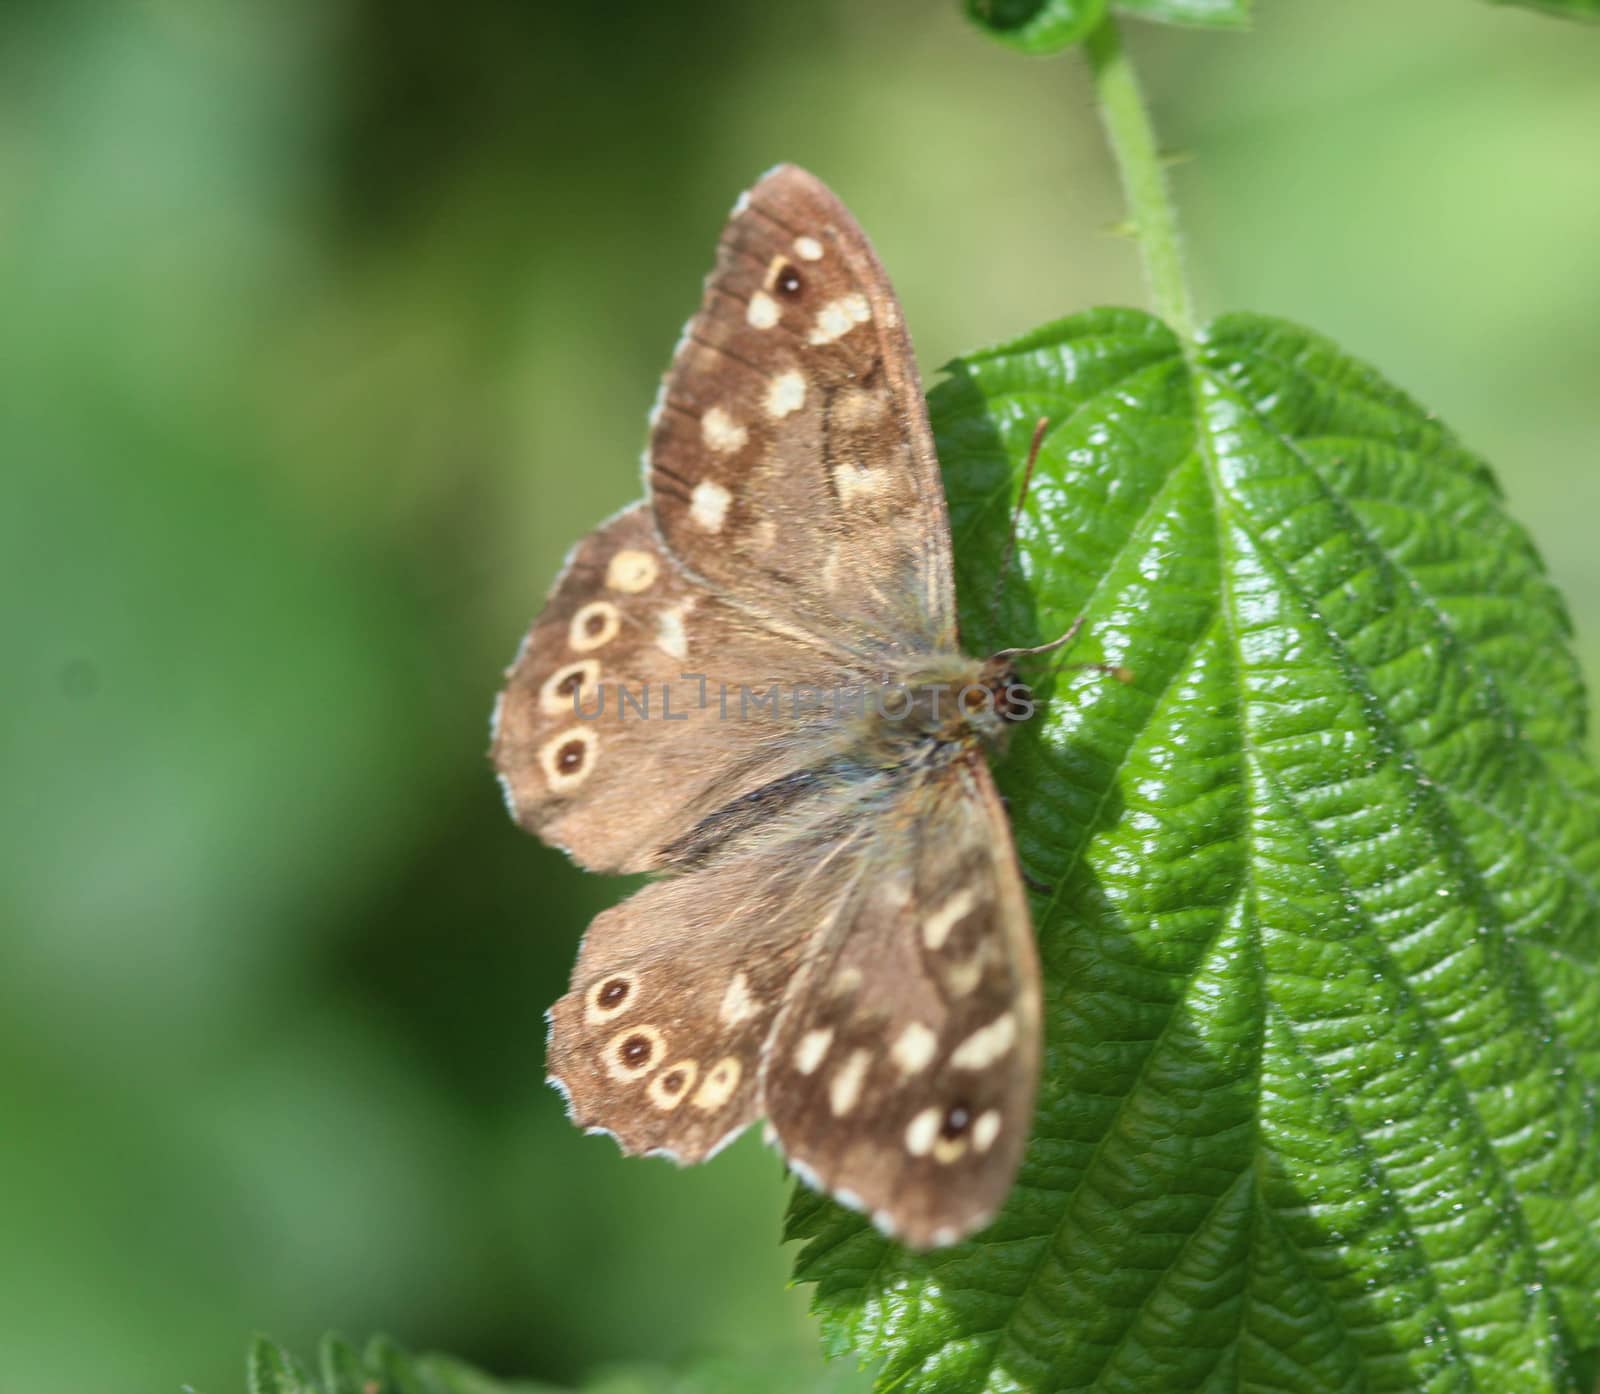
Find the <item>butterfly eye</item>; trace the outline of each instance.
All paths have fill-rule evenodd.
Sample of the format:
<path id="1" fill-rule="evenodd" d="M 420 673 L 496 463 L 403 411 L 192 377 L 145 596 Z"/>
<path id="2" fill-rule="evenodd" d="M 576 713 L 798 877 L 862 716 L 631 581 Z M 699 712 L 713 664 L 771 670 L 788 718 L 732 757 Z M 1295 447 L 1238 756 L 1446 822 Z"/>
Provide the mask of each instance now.
<path id="1" fill-rule="evenodd" d="M 780 270 L 775 281 L 775 288 L 781 294 L 787 297 L 792 298 L 799 295 L 803 288 L 804 282 L 798 271 L 791 264 L 785 264 Z"/>
<path id="2" fill-rule="evenodd" d="M 999 691 L 997 707 L 1000 717 L 1009 722 L 1021 722 L 1030 718 L 1034 710 L 1031 689 L 1011 676 L 1004 687 Z"/>

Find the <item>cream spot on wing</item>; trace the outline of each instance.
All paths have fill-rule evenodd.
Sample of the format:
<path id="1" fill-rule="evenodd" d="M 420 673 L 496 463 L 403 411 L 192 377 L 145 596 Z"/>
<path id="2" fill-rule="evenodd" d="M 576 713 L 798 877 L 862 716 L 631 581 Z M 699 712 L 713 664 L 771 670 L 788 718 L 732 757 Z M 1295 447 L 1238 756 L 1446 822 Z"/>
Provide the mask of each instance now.
<path id="1" fill-rule="evenodd" d="M 608 565 L 606 583 L 609 588 L 631 594 L 639 593 L 649 589 L 659 576 L 659 565 L 656 558 L 649 552 L 635 549 L 625 549 L 615 554 Z"/>
<path id="2" fill-rule="evenodd" d="M 905 1147 L 912 1156 L 920 1157 L 928 1154 L 937 1139 L 942 1119 L 941 1109 L 930 1106 L 916 1114 L 907 1127 L 905 1135 Z"/>
<path id="3" fill-rule="evenodd" d="M 581 607 L 573 616 L 569 626 L 569 645 L 575 652 L 584 653 L 598 649 L 614 639 L 621 626 L 621 615 L 616 605 L 607 600 L 595 600 Z"/>
<path id="4" fill-rule="evenodd" d="M 587 659 L 568 664 L 558 669 L 541 685 L 539 701 L 540 708 L 546 715 L 562 715 L 575 711 L 585 689 L 599 682 L 600 666 L 599 660 Z"/>
<path id="5" fill-rule="evenodd" d="M 824 305 L 819 311 L 808 337 L 810 344 L 820 346 L 837 341 L 858 325 L 867 322 L 871 316 L 870 306 L 865 295 L 860 292 L 852 292 Z"/>
<path id="6" fill-rule="evenodd" d="M 593 983 L 585 994 L 584 1019 L 591 1024 L 598 1024 L 621 1015 L 638 1001 L 638 976 L 630 972 L 615 971 L 604 975 Z"/>
<path id="7" fill-rule="evenodd" d="M 941 1164 L 948 1164 L 954 1162 L 967 1150 L 968 1140 L 965 1136 L 950 1138 L 940 1136 L 932 1145 L 932 1154 L 935 1161 Z"/>
<path id="8" fill-rule="evenodd" d="M 894 879 L 881 882 L 876 892 L 877 898 L 882 905 L 891 912 L 902 910 L 910 903 L 912 896 L 910 880 L 904 876 L 899 876 Z"/>
<path id="9" fill-rule="evenodd" d="M 552 793 L 563 793 L 578 786 L 588 777 L 594 765 L 599 735 L 593 727 L 585 726 L 565 730 L 551 737 L 540 747 L 537 759 Z"/>
<path id="10" fill-rule="evenodd" d="M 831 1045 L 834 1034 L 833 1027 L 812 1029 L 802 1037 L 795 1050 L 793 1061 L 795 1069 L 801 1074 L 807 1076 L 813 1074 L 823 1061 Z"/>
<path id="11" fill-rule="evenodd" d="M 708 1112 L 722 1109 L 733 1096 L 738 1086 L 742 1073 L 742 1065 L 738 1058 L 730 1055 L 719 1060 L 710 1070 L 694 1095 L 692 1101 L 694 1107 Z"/>
<path id="12" fill-rule="evenodd" d="M 676 1062 L 662 1070 L 647 1086 L 647 1094 L 653 1104 L 663 1111 L 672 1111 L 687 1097 L 698 1075 L 698 1063 L 692 1059 L 684 1059 Z"/>
<path id="13" fill-rule="evenodd" d="M 999 1133 L 1001 1125 L 1001 1115 L 998 1110 L 990 1109 L 979 1115 L 975 1123 L 972 1135 L 973 1147 L 980 1152 L 985 1152 L 991 1147 Z"/>
<path id="14" fill-rule="evenodd" d="M 970 1035 L 955 1049 L 950 1058 L 951 1067 L 967 1070 L 982 1070 L 1006 1054 L 1012 1047 L 1016 1038 L 1016 1020 L 1013 1012 L 1007 1011 Z"/>
<path id="15" fill-rule="evenodd" d="M 969 995 L 979 984 L 983 975 L 984 954 L 982 945 L 969 959 L 949 964 L 944 971 L 945 984 L 952 995 L 959 997 Z"/>
<path id="16" fill-rule="evenodd" d="M 844 1065 L 837 1070 L 829 1084 L 829 1098 L 831 1111 L 836 1116 L 842 1116 L 848 1113 L 858 1101 L 871 1059 L 870 1052 L 865 1049 L 858 1048 L 851 1053 Z"/>
<path id="17" fill-rule="evenodd" d="M 765 408 L 770 417 L 780 419 L 798 410 L 804 405 L 807 390 L 805 375 L 798 370 L 788 370 L 774 376 L 768 388 L 765 399 Z"/>
<path id="18" fill-rule="evenodd" d="M 764 518 L 757 523 L 751 535 L 751 543 L 758 551 L 770 551 L 777 541 L 778 531 L 776 523 L 771 518 Z"/>
<path id="19" fill-rule="evenodd" d="M 752 296 L 748 304 L 746 315 L 747 322 L 754 328 L 765 330 L 773 327 L 779 323 L 782 314 L 777 303 L 765 290 L 758 290 Z"/>
<path id="20" fill-rule="evenodd" d="M 736 1025 L 757 1013 L 760 1005 L 750 991 L 748 979 L 745 973 L 741 971 L 732 976 L 719 1007 L 719 1019 L 726 1025 Z"/>
<path id="21" fill-rule="evenodd" d="M 705 412 L 701 420 L 702 437 L 707 446 L 719 453 L 733 453 L 742 448 L 748 439 L 748 433 L 745 427 L 737 421 L 722 407 L 714 406 Z"/>
<path id="22" fill-rule="evenodd" d="M 868 468 L 864 469 L 850 463 L 844 463 L 833 466 L 832 475 L 838 496 L 842 504 L 851 505 L 859 498 L 870 498 L 876 496 L 883 488 L 888 479 L 885 472 Z"/>
<path id="23" fill-rule="evenodd" d="M 964 887 L 952 895 L 939 907 L 928 915 L 923 923 L 923 940 L 928 950 L 936 952 L 942 947 L 954 926 L 969 914 L 977 903 L 976 892 L 970 887 Z"/>
<path id="24" fill-rule="evenodd" d="M 863 981 L 863 976 L 860 970 L 853 966 L 846 966 L 837 973 L 832 984 L 833 993 L 840 996 L 849 995 L 859 990 Z"/>
<path id="25" fill-rule="evenodd" d="M 938 1038 L 935 1032 L 921 1022 L 913 1022 L 904 1029 L 893 1045 L 891 1052 L 893 1060 L 903 1075 L 909 1076 L 920 1072 L 931 1063 L 937 1051 Z"/>
<path id="26" fill-rule="evenodd" d="M 620 1081 L 632 1081 L 650 1073 L 659 1063 L 665 1052 L 665 1041 L 659 1029 L 647 1024 L 626 1027 L 610 1038 L 603 1051 L 603 1062 L 608 1075 Z"/>
<path id="27" fill-rule="evenodd" d="M 691 498 L 690 518 L 702 529 L 709 532 L 719 532 L 723 525 L 731 499 L 729 491 L 713 480 L 701 480 L 694 488 Z"/>
<path id="28" fill-rule="evenodd" d="M 809 236 L 802 236 L 795 239 L 793 245 L 795 253 L 803 260 L 810 261 L 820 260 L 823 255 L 823 247 L 817 239 Z"/>
<path id="29" fill-rule="evenodd" d="M 657 617 L 656 646 L 670 657 L 681 661 L 687 658 L 689 649 L 685 618 L 693 603 L 689 600 L 661 611 Z"/>
<path id="30" fill-rule="evenodd" d="M 890 403 L 884 394 L 865 389 L 855 388 L 841 393 L 830 402 L 830 422 L 849 430 L 859 431 L 870 429 L 881 423 L 889 411 Z"/>

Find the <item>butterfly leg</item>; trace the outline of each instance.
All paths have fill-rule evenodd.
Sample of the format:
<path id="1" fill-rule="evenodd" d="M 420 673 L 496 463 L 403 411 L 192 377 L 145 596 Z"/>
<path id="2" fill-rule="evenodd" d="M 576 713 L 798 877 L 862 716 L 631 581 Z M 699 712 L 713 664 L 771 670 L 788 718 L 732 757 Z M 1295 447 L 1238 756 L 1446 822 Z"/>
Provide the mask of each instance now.
<path id="1" fill-rule="evenodd" d="M 1029 889 L 1041 895 L 1054 895 L 1056 887 L 1051 883 L 1042 881 L 1034 877 L 1024 868 L 1022 872 L 1022 878 Z"/>

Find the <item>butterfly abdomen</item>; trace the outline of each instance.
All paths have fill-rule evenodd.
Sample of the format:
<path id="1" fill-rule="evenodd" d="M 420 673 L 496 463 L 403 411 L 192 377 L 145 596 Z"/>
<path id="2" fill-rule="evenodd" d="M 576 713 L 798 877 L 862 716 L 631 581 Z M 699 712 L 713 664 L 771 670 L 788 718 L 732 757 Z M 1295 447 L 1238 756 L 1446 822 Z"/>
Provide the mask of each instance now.
<path id="1" fill-rule="evenodd" d="M 663 866 L 682 871 L 705 865 L 742 837 L 770 826 L 777 820 L 791 814 L 799 804 L 815 796 L 825 783 L 818 772 L 801 768 L 735 798 L 700 820 L 689 832 L 661 849 L 660 861 Z"/>

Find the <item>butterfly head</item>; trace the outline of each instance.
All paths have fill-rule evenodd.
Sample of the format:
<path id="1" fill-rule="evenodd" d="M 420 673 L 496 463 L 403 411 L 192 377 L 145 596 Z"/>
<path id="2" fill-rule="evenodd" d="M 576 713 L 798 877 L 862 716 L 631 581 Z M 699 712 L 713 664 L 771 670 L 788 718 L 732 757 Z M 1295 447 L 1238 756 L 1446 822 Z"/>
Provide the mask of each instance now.
<path id="1" fill-rule="evenodd" d="M 981 661 L 951 653 L 894 676 L 883 690 L 882 699 L 869 707 L 877 741 L 895 752 L 888 763 L 901 763 L 909 757 L 904 747 L 930 745 L 941 748 L 1003 745 L 1010 725 L 1030 717 L 1035 709 L 1029 688 L 1020 682 L 1011 656 L 1003 654 Z"/>
<path id="2" fill-rule="evenodd" d="M 1034 713 L 1036 706 L 1031 687 L 1020 678 L 1014 661 L 1009 654 L 999 653 L 984 661 L 980 670 L 979 682 L 989 691 L 991 705 L 1000 733 L 1011 725 L 1030 719 Z"/>

